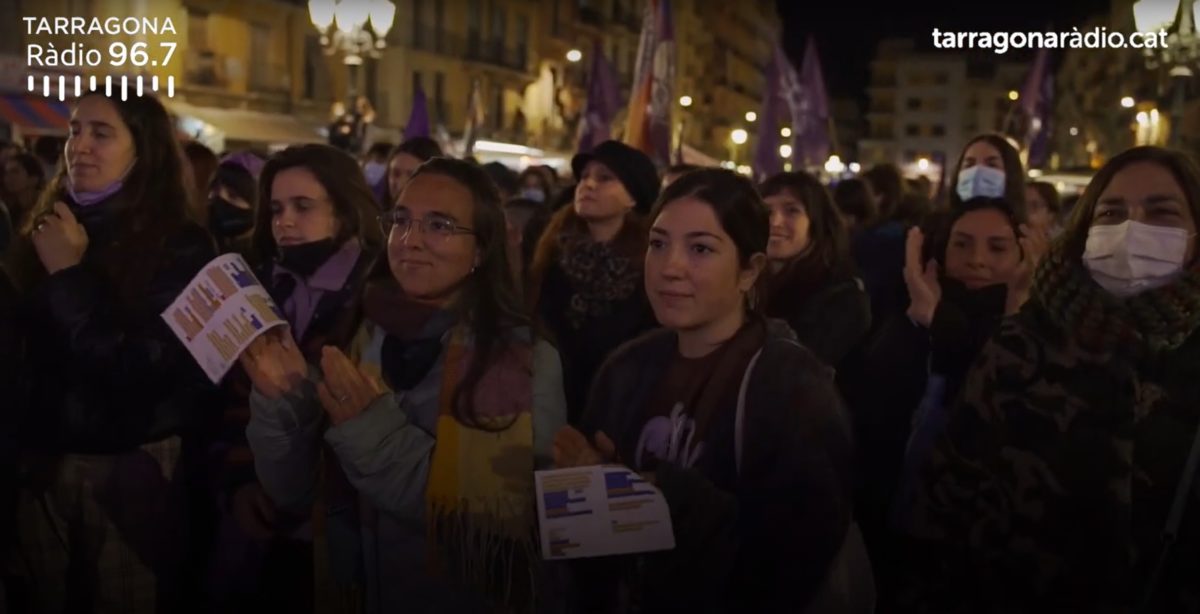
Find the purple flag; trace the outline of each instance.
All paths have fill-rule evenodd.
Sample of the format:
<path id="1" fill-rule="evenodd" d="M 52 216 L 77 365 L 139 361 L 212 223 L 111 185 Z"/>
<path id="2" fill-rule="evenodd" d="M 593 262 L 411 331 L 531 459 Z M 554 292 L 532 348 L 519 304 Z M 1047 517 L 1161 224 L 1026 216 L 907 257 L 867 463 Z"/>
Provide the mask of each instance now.
<path id="1" fill-rule="evenodd" d="M 579 152 L 590 152 L 596 145 L 611 139 L 611 122 L 617 113 L 620 103 L 618 76 L 612 65 L 604 55 L 601 43 L 596 41 L 592 53 L 588 87 L 588 95 L 584 115 L 580 123 L 578 147 Z"/>
<path id="2" fill-rule="evenodd" d="M 404 130 L 404 138 L 407 139 L 415 137 L 429 137 L 431 133 L 425 93 L 419 85 L 414 93 L 413 104 L 407 124 Z"/>
<path id="3" fill-rule="evenodd" d="M 1048 141 L 1052 113 L 1054 74 L 1051 68 L 1048 49 L 1041 48 L 1020 92 L 1020 107 L 1028 123 L 1025 133 L 1024 142 L 1028 150 L 1026 167 L 1031 168 L 1043 166 L 1046 162 L 1049 154 Z"/>
<path id="4" fill-rule="evenodd" d="M 675 77 L 675 43 L 670 0 L 649 0 L 645 6 L 633 85 L 631 91 L 624 141 L 632 147 L 642 150 L 660 167 L 668 165 L 670 160 L 670 146 L 672 130 L 671 114 L 674 103 L 672 90 Z"/>
<path id="5" fill-rule="evenodd" d="M 778 129 L 781 108 L 785 103 L 780 87 L 783 71 L 793 71 L 778 43 L 776 43 L 766 71 L 766 84 L 762 101 L 762 107 L 758 117 L 758 128 L 756 149 L 753 162 L 755 181 L 762 182 L 767 178 L 782 171 L 783 165 L 779 152 L 780 139 Z"/>
<path id="6" fill-rule="evenodd" d="M 793 166 L 804 166 L 822 165 L 830 155 L 829 117 L 828 99 L 814 38 L 810 36 L 798 78 L 793 70 L 784 71 L 781 75 L 781 86 L 783 94 L 791 109 L 793 138 Z"/>

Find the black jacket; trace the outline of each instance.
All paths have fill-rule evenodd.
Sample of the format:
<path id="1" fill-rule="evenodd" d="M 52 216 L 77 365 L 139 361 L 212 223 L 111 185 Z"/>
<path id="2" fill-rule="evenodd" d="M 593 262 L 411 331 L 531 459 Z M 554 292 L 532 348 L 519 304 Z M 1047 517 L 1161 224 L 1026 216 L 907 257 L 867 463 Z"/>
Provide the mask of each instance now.
<path id="1" fill-rule="evenodd" d="M 28 336 L 31 401 L 22 421 L 21 442 L 35 450 L 48 453 L 122 453 L 140 445 L 211 424 L 215 388 L 160 315 L 207 262 L 216 256 L 214 244 L 206 231 L 192 223 L 184 225 L 166 241 L 166 250 L 141 302 L 131 306 L 119 305 L 117 285 L 97 265 L 94 253 L 105 230 L 102 225 L 112 220 L 79 217 L 92 239 L 83 263 L 46 277 L 23 298 L 22 319 Z"/>
<path id="2" fill-rule="evenodd" d="M 773 321 L 749 381 L 744 418 L 742 459 L 739 471 L 735 451 L 735 406 L 715 416 L 698 461 L 690 470 L 669 462 L 659 463 L 655 476 L 671 510 L 676 542 L 675 550 L 641 556 L 584 561 L 578 568 L 583 598 L 592 601 L 586 609 L 600 611 L 615 605 L 598 600 L 620 593 L 615 589 L 623 571 L 644 611 L 733 612 L 798 612 L 816 595 L 851 523 L 851 428 L 833 383 L 832 370 L 799 344 L 785 325 Z M 676 351 L 677 337 L 672 330 L 659 330 L 645 334 L 614 352 L 597 376 L 581 427 L 588 436 L 600 430 L 612 437 L 622 459 L 632 459 L 647 417 L 644 405 Z"/>
<path id="3" fill-rule="evenodd" d="M 860 343 L 871 327 L 871 309 L 870 298 L 857 278 L 847 274 L 833 277 L 811 289 L 782 287 L 775 291 L 766 309 L 769 316 L 784 319 L 796 334 L 797 340 L 829 365 L 837 367 L 856 345 Z"/>
<path id="4" fill-rule="evenodd" d="M 563 367 L 563 383 L 568 406 L 568 423 L 576 424 L 587 402 L 587 397 L 593 378 L 608 355 L 619 346 L 657 325 L 640 277 L 634 292 L 627 299 L 613 305 L 612 312 L 602 317 L 594 317 L 578 330 L 567 321 L 567 310 L 574 292 L 571 282 L 556 262 L 548 267 L 542 282 L 536 314 L 556 343 Z"/>

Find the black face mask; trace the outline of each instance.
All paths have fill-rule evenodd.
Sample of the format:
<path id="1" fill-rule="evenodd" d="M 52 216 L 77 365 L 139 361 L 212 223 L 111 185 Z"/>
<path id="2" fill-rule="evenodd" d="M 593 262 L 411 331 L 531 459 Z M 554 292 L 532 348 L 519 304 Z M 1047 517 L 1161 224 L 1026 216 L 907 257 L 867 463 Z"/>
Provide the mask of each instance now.
<path id="1" fill-rule="evenodd" d="M 249 209 L 242 209 L 219 197 L 213 197 L 209 199 L 210 231 L 215 235 L 225 238 L 235 238 L 251 230 L 253 226 L 253 211 Z"/>
<path id="2" fill-rule="evenodd" d="M 336 243 L 333 237 L 305 243 L 278 247 L 279 253 L 278 264 L 290 271 L 305 278 L 309 277 L 335 253 L 341 248 L 340 244 Z"/>
<path id="3" fill-rule="evenodd" d="M 999 317 L 1003 315 L 1005 310 L 1007 297 L 1007 285 L 1002 283 L 994 284 L 975 289 L 971 289 L 961 282 L 954 279 L 943 277 L 941 281 L 943 298 L 959 307 L 972 319 L 977 318 Z"/>

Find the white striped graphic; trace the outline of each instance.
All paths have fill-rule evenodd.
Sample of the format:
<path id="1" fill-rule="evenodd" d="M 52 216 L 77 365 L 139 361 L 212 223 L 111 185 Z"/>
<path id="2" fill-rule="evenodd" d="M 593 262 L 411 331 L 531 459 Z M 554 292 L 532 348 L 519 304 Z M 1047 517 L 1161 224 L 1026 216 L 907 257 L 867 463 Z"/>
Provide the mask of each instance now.
<path id="1" fill-rule="evenodd" d="M 86 92 L 98 92 L 100 87 L 100 81 L 96 75 L 86 76 L 74 75 L 74 97 L 79 98 Z M 145 96 L 147 87 L 152 92 L 159 92 L 162 84 L 158 75 L 152 75 L 148 78 L 143 75 L 138 75 L 132 84 L 138 97 Z M 66 100 L 71 83 L 66 75 L 58 75 L 57 80 L 57 96 L 60 101 Z M 52 98 L 52 77 L 48 75 L 41 75 L 41 85 L 42 95 L 47 98 Z M 129 99 L 130 80 L 128 75 L 120 75 L 120 97 L 124 101 Z M 106 96 L 113 97 L 114 75 L 106 75 L 103 79 L 103 90 Z M 30 74 L 26 76 L 26 87 L 29 92 L 36 92 L 38 88 L 38 76 Z M 167 97 L 173 97 L 175 89 L 175 76 L 168 76 L 165 81 Z"/>

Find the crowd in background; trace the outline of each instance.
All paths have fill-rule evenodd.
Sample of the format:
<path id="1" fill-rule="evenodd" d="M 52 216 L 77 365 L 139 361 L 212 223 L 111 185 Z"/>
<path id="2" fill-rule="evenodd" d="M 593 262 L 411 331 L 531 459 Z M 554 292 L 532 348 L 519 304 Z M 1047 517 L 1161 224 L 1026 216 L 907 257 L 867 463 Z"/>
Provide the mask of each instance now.
<path id="1" fill-rule="evenodd" d="M 94 92 L 78 100 L 61 156 L 0 144 L 0 399 L 0 611 L 20 612 L 858 612 L 1197 611 L 1200 514 L 1193 485 L 1200 444 L 1200 261 L 1197 257 L 1200 171 L 1188 156 L 1155 146 L 1130 149 L 1108 161 L 1081 195 L 1063 200 L 1052 185 L 1028 181 L 1018 151 L 1002 136 L 981 134 L 963 147 L 944 189 L 884 164 L 827 185 L 811 173 L 785 172 L 756 183 L 731 171 L 681 165 L 658 170 L 644 153 L 612 140 L 573 157 L 567 179 L 550 167 L 511 168 L 449 157 L 427 137 L 374 146 L 357 158 L 327 145 L 293 146 L 276 153 L 222 152 L 179 140 L 161 103 L 150 97 L 121 101 Z M 670 551 L 563 562 L 542 559 L 533 496 L 534 470 L 623 463 L 660 489 L 670 508 L 677 546 Z M 159 316 L 208 261 L 225 252 L 242 255 L 290 325 L 257 338 L 218 385 L 210 381 Z"/>

